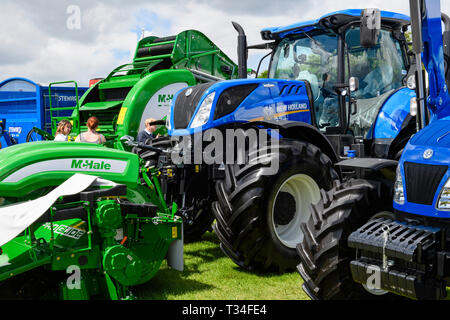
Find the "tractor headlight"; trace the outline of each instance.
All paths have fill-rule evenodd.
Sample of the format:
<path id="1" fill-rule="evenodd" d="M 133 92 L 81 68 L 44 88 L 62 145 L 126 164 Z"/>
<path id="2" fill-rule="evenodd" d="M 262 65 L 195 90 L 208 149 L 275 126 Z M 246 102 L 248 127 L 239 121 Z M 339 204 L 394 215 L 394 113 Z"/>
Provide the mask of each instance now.
<path id="1" fill-rule="evenodd" d="M 450 178 L 446 183 L 442 190 L 438 200 L 438 209 L 445 210 L 450 210 Z"/>
<path id="2" fill-rule="evenodd" d="M 405 202 L 404 187 L 401 173 L 400 166 L 400 164 L 397 168 L 396 183 L 395 181 L 394 190 L 394 201 L 398 204 L 403 205 Z"/>
<path id="3" fill-rule="evenodd" d="M 415 90 L 416 88 L 416 78 L 414 74 L 412 75 L 410 75 L 407 79 L 407 87 L 411 90 Z"/>
<path id="4" fill-rule="evenodd" d="M 215 97 L 215 92 L 213 92 L 206 97 L 202 103 L 192 122 L 192 123 L 189 128 L 195 128 L 200 127 L 207 123 L 210 117 L 214 99 Z"/>

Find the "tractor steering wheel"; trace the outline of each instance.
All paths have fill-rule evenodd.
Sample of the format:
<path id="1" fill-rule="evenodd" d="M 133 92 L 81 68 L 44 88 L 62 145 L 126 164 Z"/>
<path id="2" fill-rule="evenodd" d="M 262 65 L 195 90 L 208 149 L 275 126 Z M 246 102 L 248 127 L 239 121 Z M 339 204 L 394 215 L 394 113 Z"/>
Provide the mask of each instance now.
<path id="1" fill-rule="evenodd" d="M 321 91 L 323 96 L 326 98 L 332 98 L 334 96 L 338 96 L 338 94 L 334 91 L 324 87 L 321 87 Z"/>

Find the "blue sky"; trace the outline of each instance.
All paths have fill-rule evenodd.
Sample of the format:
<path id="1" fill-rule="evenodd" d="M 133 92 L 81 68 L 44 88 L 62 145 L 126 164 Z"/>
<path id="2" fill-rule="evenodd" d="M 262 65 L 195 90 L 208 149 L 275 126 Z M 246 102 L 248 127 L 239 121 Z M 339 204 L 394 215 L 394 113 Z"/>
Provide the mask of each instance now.
<path id="1" fill-rule="evenodd" d="M 144 28 L 146 33 L 152 33 L 156 27 L 161 28 L 168 30 L 172 29 L 172 22 L 168 19 L 158 16 L 158 14 L 149 10 L 145 8 L 144 9 L 140 9 L 134 14 L 135 24 L 134 28 L 131 31 L 135 32 L 138 38 L 140 38 L 142 34 L 142 29 Z"/>

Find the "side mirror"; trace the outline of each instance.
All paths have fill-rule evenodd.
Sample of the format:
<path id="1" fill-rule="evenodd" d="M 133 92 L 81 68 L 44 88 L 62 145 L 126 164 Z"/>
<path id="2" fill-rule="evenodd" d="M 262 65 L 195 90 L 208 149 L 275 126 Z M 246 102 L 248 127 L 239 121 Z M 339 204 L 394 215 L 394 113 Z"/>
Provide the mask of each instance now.
<path id="1" fill-rule="evenodd" d="M 360 39 L 361 46 L 368 48 L 375 46 L 377 43 L 379 35 L 381 28 L 381 11 L 378 9 L 364 9 L 361 14 Z"/>
<path id="2" fill-rule="evenodd" d="M 410 13 L 411 21 L 411 32 L 413 45 L 412 48 L 413 53 L 417 55 L 423 53 L 422 24 L 422 9 L 420 3 L 420 1 L 416 0 L 410 0 L 410 7 L 411 15 Z"/>
<path id="3" fill-rule="evenodd" d="M 350 92 L 354 92 L 359 90 L 359 79 L 356 77 L 351 77 L 349 80 L 349 86 Z"/>

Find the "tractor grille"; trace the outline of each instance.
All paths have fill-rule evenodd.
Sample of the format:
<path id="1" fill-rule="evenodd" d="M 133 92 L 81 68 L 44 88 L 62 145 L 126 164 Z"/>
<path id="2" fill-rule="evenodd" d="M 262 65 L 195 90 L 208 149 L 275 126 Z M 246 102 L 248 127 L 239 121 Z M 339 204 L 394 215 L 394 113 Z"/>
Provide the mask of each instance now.
<path id="1" fill-rule="evenodd" d="M 427 165 L 408 162 L 405 162 L 404 168 L 405 170 L 406 188 L 407 198 L 409 202 L 426 205 L 432 205 L 435 193 L 443 177 L 448 169 L 448 166 L 434 165 Z"/>
<path id="2" fill-rule="evenodd" d="M 180 92 L 175 103 L 174 110 L 174 129 L 183 129 L 187 128 L 192 118 L 200 100 L 202 97 L 204 92 L 212 86 L 216 82 L 210 82 L 191 87 L 186 89 Z M 189 90 L 192 90 L 192 93 L 187 97 L 185 93 Z"/>

